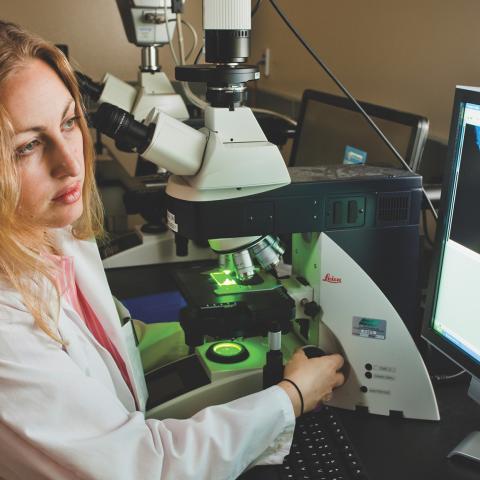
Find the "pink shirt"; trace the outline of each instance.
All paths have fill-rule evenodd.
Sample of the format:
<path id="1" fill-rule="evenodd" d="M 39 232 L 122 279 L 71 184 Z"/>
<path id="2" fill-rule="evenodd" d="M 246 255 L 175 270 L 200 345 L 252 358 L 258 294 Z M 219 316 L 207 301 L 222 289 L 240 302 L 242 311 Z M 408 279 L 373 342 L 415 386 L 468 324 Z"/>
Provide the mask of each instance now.
<path id="1" fill-rule="evenodd" d="M 114 344 L 106 333 L 100 321 L 76 283 L 74 269 L 74 261 L 73 257 L 61 256 L 54 256 L 55 260 L 59 263 L 59 273 L 58 284 L 61 294 L 73 308 L 78 315 L 83 319 L 87 327 L 100 345 L 106 349 L 111 355 L 118 367 L 133 396 L 133 390 L 132 386 L 125 363 Z"/>

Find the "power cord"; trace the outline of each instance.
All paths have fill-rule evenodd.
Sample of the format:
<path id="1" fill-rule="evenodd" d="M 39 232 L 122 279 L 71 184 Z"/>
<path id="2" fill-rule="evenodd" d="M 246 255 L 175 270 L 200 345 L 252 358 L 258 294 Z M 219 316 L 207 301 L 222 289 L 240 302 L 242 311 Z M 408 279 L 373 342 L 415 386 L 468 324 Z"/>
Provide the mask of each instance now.
<path id="1" fill-rule="evenodd" d="M 457 379 L 467 373 L 466 370 L 461 370 L 453 374 L 434 374 L 430 375 L 431 380 L 435 383 L 438 384 L 442 384 L 449 383 Z"/>
<path id="2" fill-rule="evenodd" d="M 308 52 L 343 93 L 355 106 L 369 124 L 375 131 L 394 155 L 408 171 L 414 173 L 413 171 L 397 150 L 381 130 L 352 95 L 320 57 L 304 39 L 277 4 L 276 0 L 269 0 L 272 6 L 286 25 L 303 46 Z M 422 187 L 423 194 L 435 220 L 438 220 L 438 215 L 433 205 L 424 188 Z"/>
<path id="3" fill-rule="evenodd" d="M 177 57 L 173 44 L 173 39 L 167 22 L 166 27 L 166 31 L 169 45 L 174 63 L 177 65 L 185 65 L 186 59 L 184 52 L 182 24 L 188 24 L 182 18 L 179 22 L 180 14 L 177 14 L 177 32 L 179 43 L 180 58 Z M 184 93 L 191 103 L 202 110 L 204 110 L 208 105 L 208 103 L 193 93 L 188 83 L 189 82 L 181 82 Z M 293 126 L 296 127 L 297 121 L 287 115 L 267 109 L 255 108 L 250 109 L 255 113 L 260 113 L 281 119 Z M 198 37 L 192 25 L 187 25 L 192 32 L 194 40 L 194 45 L 187 56 L 188 57 L 196 47 Z M 197 64 L 204 50 L 204 45 L 202 45 L 193 63 Z M 252 17 L 256 12 L 260 5 L 262 0 L 258 0 L 252 13 Z M 165 18 L 167 18 L 168 9 L 167 11 L 166 1 L 164 6 Z"/>
<path id="4" fill-rule="evenodd" d="M 257 0 L 257 2 L 255 6 L 253 8 L 251 14 L 252 19 L 257 12 L 262 2 L 262 0 Z"/>
<path id="5" fill-rule="evenodd" d="M 438 385 L 452 383 L 461 378 L 464 374 L 469 373 L 464 369 L 460 368 L 460 369 L 453 373 L 431 373 L 429 376 L 432 382 Z M 431 345 L 427 343 L 426 346 L 427 348 L 425 352 L 427 361 L 429 359 L 426 363 L 429 371 L 431 369 L 431 365 L 429 366 L 430 363 L 432 363 L 432 352 L 435 351 Z"/>

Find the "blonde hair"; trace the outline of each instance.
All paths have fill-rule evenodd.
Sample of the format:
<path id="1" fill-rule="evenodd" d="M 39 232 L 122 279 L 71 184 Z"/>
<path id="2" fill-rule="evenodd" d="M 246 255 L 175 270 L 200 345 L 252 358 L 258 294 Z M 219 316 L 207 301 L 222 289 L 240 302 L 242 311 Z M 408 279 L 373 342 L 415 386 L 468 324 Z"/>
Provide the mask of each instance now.
<path id="1" fill-rule="evenodd" d="M 14 130 L 7 111 L 0 104 L 0 272 L 6 279 L 21 295 L 24 303 L 33 316 L 37 326 L 55 340 L 61 341 L 54 327 L 58 318 L 59 294 L 55 279 L 56 273 L 53 261 L 30 248 L 36 226 L 19 214 L 19 208 L 21 184 L 14 145 Z M 0 21 L 0 87 L 10 75 L 26 66 L 29 61 L 36 59 L 41 60 L 51 67 L 63 82 L 75 101 L 76 113 L 79 117 L 79 125 L 83 138 L 85 169 L 85 176 L 83 188 L 83 214 L 72 226 L 72 233 L 76 239 L 85 239 L 103 235 L 103 211 L 94 176 L 94 151 L 85 116 L 81 97 L 75 75 L 67 59 L 57 47 L 11 23 Z M 45 244 L 38 247 L 51 247 L 51 241 L 46 236 Z"/>

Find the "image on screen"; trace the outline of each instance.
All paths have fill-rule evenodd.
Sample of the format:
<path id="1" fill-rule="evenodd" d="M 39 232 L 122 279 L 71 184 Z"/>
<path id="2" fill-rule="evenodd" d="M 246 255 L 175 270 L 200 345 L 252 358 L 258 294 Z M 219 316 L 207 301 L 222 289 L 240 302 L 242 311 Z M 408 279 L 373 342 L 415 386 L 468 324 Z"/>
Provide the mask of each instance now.
<path id="1" fill-rule="evenodd" d="M 455 163 L 456 169 L 451 181 L 451 195 L 446 216 L 447 225 L 442 245 L 443 251 L 432 324 L 433 329 L 446 340 L 460 349 L 473 360 L 480 364 L 480 105 L 465 103 L 458 127 Z"/>

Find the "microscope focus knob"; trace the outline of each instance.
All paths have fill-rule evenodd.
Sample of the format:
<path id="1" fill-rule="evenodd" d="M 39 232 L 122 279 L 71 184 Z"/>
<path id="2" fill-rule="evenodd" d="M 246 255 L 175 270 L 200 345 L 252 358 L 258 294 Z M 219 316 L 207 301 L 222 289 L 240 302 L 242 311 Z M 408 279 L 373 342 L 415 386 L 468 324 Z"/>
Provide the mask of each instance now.
<path id="1" fill-rule="evenodd" d="M 303 347 L 303 350 L 305 354 L 308 358 L 319 357 L 326 355 L 325 350 L 324 352 L 321 348 L 311 345 L 313 346 L 307 346 Z"/>
<path id="2" fill-rule="evenodd" d="M 312 318 L 316 316 L 321 311 L 321 307 L 314 301 L 309 301 L 311 302 L 308 302 L 303 305 L 305 314 L 310 317 Z"/>

